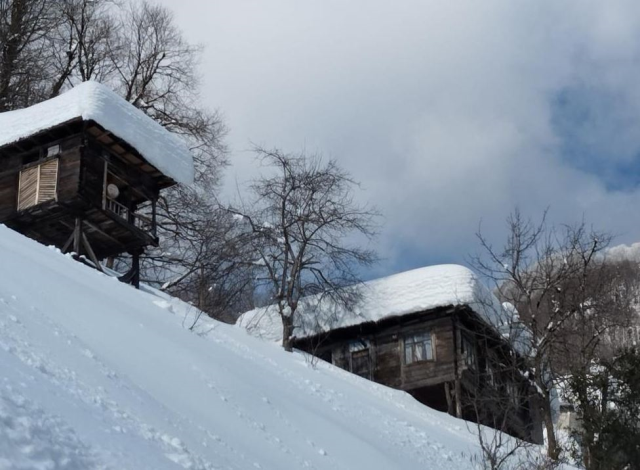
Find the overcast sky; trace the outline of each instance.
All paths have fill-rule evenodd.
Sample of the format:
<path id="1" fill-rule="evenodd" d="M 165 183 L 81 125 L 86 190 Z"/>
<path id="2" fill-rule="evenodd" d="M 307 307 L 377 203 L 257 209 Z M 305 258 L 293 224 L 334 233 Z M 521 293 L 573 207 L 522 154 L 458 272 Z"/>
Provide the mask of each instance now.
<path id="1" fill-rule="evenodd" d="M 257 171 L 250 142 L 291 151 L 319 151 L 344 165 L 364 185 L 362 197 L 377 205 L 385 216 L 384 228 L 376 245 L 384 260 L 368 277 L 435 263 L 462 263 L 478 249 L 474 236 L 479 224 L 497 242 L 505 236 L 503 220 L 515 205 L 536 218 L 549 205 L 554 222 L 572 222 L 584 218 L 596 227 L 616 233 L 618 244 L 640 241 L 640 1 L 540 0 L 533 2 L 374 0 L 160 0 L 175 12 L 176 20 L 190 40 L 204 45 L 202 100 L 223 112 L 230 130 L 228 141 L 232 165 L 226 173 L 227 194 Z"/>

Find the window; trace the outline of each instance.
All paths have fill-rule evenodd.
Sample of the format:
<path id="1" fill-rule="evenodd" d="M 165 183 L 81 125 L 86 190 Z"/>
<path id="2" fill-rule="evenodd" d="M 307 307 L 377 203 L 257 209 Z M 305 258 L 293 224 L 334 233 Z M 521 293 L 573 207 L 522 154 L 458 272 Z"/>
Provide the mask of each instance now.
<path id="1" fill-rule="evenodd" d="M 493 365 L 492 367 L 488 360 L 486 364 L 486 369 L 487 381 L 491 386 L 496 387 L 498 383 L 496 370 L 495 372 Z"/>
<path id="2" fill-rule="evenodd" d="M 23 210 L 39 204 L 56 198 L 58 171 L 58 159 L 54 159 L 32 167 L 21 170 L 19 178 L 18 205 L 18 211 Z"/>
<path id="3" fill-rule="evenodd" d="M 351 351 L 351 372 L 364 378 L 371 379 L 371 363 L 370 359 L 369 348 L 363 348 L 355 351 Z"/>
<path id="4" fill-rule="evenodd" d="M 519 390 L 517 385 L 511 382 L 507 382 L 507 392 L 512 405 L 517 409 L 520 405 L 520 397 Z"/>
<path id="5" fill-rule="evenodd" d="M 472 342 L 466 337 L 462 335 L 461 348 L 462 355 L 465 365 L 471 368 L 476 368 L 476 353 L 475 348 Z"/>
<path id="6" fill-rule="evenodd" d="M 424 333 L 416 334 L 405 337 L 404 344 L 405 364 L 409 364 L 421 361 L 430 361 L 434 360 L 432 335 L 426 332 Z"/>

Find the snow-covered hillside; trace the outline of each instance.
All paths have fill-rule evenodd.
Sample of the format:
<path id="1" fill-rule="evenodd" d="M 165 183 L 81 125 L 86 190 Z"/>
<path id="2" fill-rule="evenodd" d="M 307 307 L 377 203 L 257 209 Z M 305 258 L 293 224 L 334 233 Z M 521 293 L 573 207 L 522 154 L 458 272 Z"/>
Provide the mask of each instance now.
<path id="1" fill-rule="evenodd" d="M 243 330 L 208 320 L 200 322 L 200 335 L 183 328 L 184 317 L 195 314 L 175 299 L 162 298 L 134 289 L 0 226 L 0 469 L 274 469 L 380 470 L 471 469 L 470 456 L 478 451 L 476 441 L 463 422 L 420 405 L 408 395 L 361 379 L 324 363 L 312 368 L 302 355 L 284 353 L 277 345 L 252 338 Z"/>

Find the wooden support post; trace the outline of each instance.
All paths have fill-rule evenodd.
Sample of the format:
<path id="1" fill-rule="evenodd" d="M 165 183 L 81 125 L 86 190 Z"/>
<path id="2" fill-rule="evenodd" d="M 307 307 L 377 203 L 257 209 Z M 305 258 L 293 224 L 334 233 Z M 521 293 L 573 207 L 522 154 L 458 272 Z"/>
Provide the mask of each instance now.
<path id="1" fill-rule="evenodd" d="M 462 401 L 462 390 L 461 383 L 459 378 L 456 378 L 455 383 L 455 397 L 456 413 L 456 417 L 458 418 L 462 418 L 463 416 Z"/>
<path id="2" fill-rule="evenodd" d="M 105 159 L 104 163 L 103 174 L 103 181 L 102 202 L 102 209 L 106 211 L 107 205 L 107 196 L 108 174 L 108 163 Z"/>
<path id="3" fill-rule="evenodd" d="M 72 244 L 74 240 L 75 234 L 75 230 L 73 230 L 70 236 L 67 240 L 63 246 L 62 251 L 62 253 L 67 253 Z"/>
<path id="4" fill-rule="evenodd" d="M 156 215 L 157 205 L 157 201 L 155 198 L 151 200 L 152 206 L 152 234 L 155 238 L 157 235 L 157 228 L 156 223 L 157 225 Z"/>
<path id="5" fill-rule="evenodd" d="M 85 234 L 83 232 L 81 235 L 83 245 L 90 259 L 96 268 L 97 269 L 102 272 L 103 271 L 102 267 L 95 254 Z"/>
<path id="6" fill-rule="evenodd" d="M 73 250 L 78 260 L 80 260 L 81 251 L 82 247 L 97 270 L 103 271 L 102 267 L 93 250 L 90 243 L 83 230 L 84 221 L 79 216 L 75 220 L 75 225 L 71 235 L 65 243 L 62 249 L 62 253 L 67 253 L 70 247 L 73 245 Z"/>
<path id="7" fill-rule="evenodd" d="M 139 258 L 143 251 L 141 250 L 137 250 L 130 252 L 132 259 L 131 267 L 128 272 L 124 274 L 118 278 L 121 282 L 127 283 L 133 285 L 137 289 L 139 289 L 140 277 L 140 267 Z"/>
<path id="8" fill-rule="evenodd" d="M 454 400 L 453 393 L 451 389 L 451 382 L 445 382 L 444 385 L 445 395 L 447 403 L 447 410 L 448 414 L 453 416 L 455 412 L 455 405 Z"/>
<path id="9" fill-rule="evenodd" d="M 82 231 L 82 220 L 80 217 L 76 217 L 75 222 L 75 226 L 73 236 L 74 237 L 73 242 L 73 251 L 79 256 L 81 253 Z"/>
<path id="10" fill-rule="evenodd" d="M 140 265 L 139 263 L 140 251 L 135 251 L 132 255 L 132 266 L 133 276 L 131 280 L 131 284 L 137 289 L 139 289 L 140 279 Z"/>
<path id="11" fill-rule="evenodd" d="M 452 343 L 454 362 L 454 388 L 453 392 L 454 396 L 456 417 L 462 418 L 462 401 L 460 377 L 461 373 L 459 365 L 459 361 L 461 357 L 459 343 L 459 335 L 457 325 L 456 313 L 454 312 L 451 317 L 453 337 L 453 345 Z"/>

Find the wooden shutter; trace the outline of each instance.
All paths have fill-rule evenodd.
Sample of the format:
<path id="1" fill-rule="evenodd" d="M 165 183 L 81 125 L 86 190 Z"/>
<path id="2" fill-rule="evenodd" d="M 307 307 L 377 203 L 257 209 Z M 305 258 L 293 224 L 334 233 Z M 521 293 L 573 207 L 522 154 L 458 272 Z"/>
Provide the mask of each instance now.
<path id="1" fill-rule="evenodd" d="M 52 200 L 56 198 L 58 171 L 58 159 L 56 158 L 39 165 L 40 175 L 39 173 L 38 196 L 37 204 L 47 201 Z"/>
<path id="2" fill-rule="evenodd" d="M 21 171 L 19 181 L 18 208 L 19 211 L 56 198 L 58 171 L 58 159 L 53 159 L 42 164 Z"/>
<path id="3" fill-rule="evenodd" d="M 39 170 L 37 166 L 20 171 L 18 204 L 18 210 L 23 210 L 37 204 Z"/>

